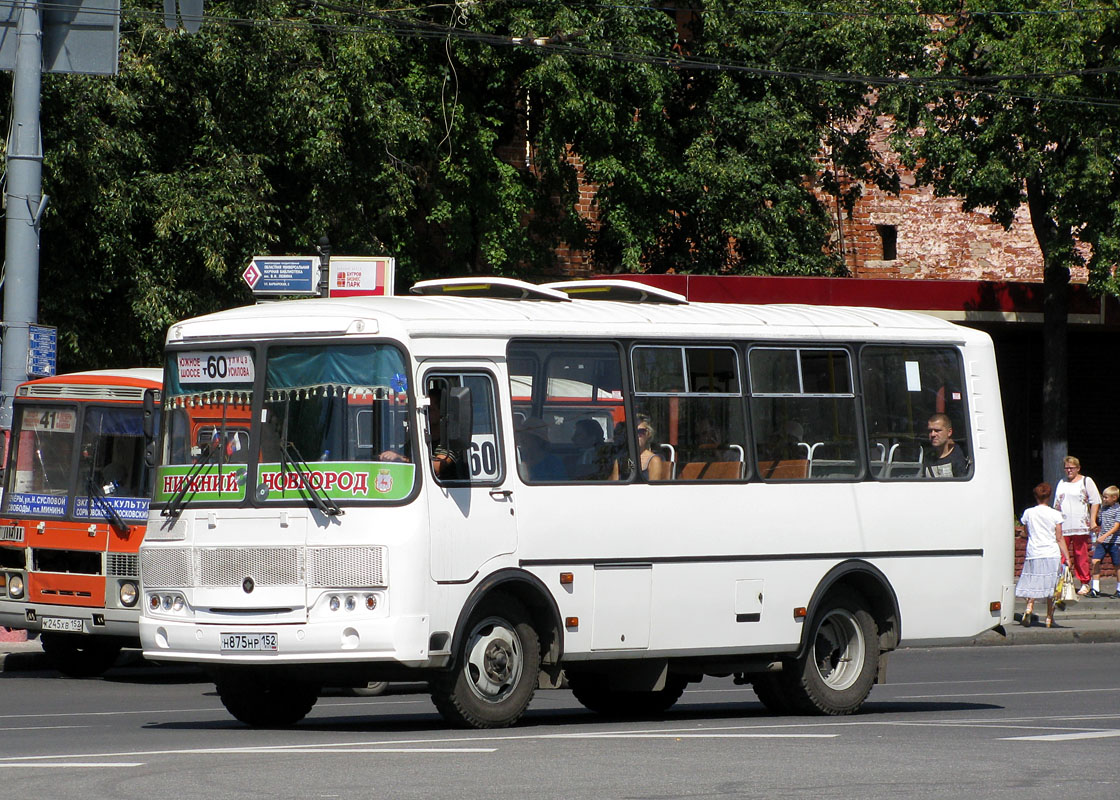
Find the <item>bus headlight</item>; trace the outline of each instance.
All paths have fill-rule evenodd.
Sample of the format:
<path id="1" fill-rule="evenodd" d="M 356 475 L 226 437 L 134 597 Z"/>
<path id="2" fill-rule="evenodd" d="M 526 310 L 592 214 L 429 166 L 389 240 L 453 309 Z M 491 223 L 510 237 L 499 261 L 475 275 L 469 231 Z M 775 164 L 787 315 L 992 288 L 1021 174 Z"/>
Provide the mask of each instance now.
<path id="1" fill-rule="evenodd" d="M 184 595 L 177 592 L 173 592 L 164 594 L 154 593 L 148 595 L 147 601 L 150 612 L 177 613 L 184 612 L 188 608 Z"/>
<path id="2" fill-rule="evenodd" d="M 15 574 L 8 579 L 8 591 L 10 596 L 14 599 L 21 599 L 24 594 L 25 586 L 23 576 Z"/>
<path id="3" fill-rule="evenodd" d="M 133 582 L 129 581 L 125 581 L 120 584 L 119 593 L 119 598 L 122 605 L 130 608 L 136 605 L 139 597 L 138 586 Z"/>

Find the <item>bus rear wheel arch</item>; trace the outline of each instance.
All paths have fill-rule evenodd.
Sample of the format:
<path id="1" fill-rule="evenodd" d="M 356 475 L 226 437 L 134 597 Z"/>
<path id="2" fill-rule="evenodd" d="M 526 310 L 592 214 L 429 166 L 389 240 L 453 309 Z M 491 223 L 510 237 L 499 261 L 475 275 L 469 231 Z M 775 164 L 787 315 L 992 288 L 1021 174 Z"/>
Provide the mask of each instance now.
<path id="1" fill-rule="evenodd" d="M 764 678 L 761 687 L 756 683 L 756 692 L 766 705 L 778 710 L 787 702 L 791 710 L 814 714 L 839 715 L 851 714 L 859 709 L 871 691 L 879 671 L 880 641 L 878 629 L 867 602 L 858 594 L 844 585 L 831 588 L 811 618 L 805 646 L 799 656 L 786 662 L 777 683 Z M 773 694 L 780 684 L 781 691 L 778 697 Z"/>
<path id="2" fill-rule="evenodd" d="M 455 654 L 453 668 L 432 678 L 430 688 L 433 701 L 441 715 L 449 722 L 462 727 L 483 728 L 507 727 L 516 723 L 527 708 L 538 685 L 541 660 L 540 640 L 529 612 L 517 598 L 502 592 L 493 592 L 476 605 L 471 613 Z"/>

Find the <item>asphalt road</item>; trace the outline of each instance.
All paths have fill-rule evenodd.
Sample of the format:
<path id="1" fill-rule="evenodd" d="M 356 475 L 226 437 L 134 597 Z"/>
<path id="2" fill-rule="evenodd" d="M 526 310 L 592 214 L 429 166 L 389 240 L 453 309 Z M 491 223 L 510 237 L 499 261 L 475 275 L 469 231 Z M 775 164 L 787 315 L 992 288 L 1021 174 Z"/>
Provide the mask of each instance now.
<path id="1" fill-rule="evenodd" d="M 746 797 L 881 798 L 1117 798 L 1120 794 L 1116 755 L 1120 741 L 1120 643 L 903 650 L 892 655 L 888 684 L 875 687 L 862 713 L 848 718 L 771 717 L 758 705 L 750 688 L 711 678 L 689 688 L 679 704 L 661 720 L 629 723 L 603 722 L 581 708 L 567 691 L 540 691 L 519 728 L 486 732 L 445 729 L 426 695 L 396 685 L 394 693 L 375 698 L 325 696 L 306 720 L 292 730 L 251 731 L 227 716 L 210 684 L 194 672 L 147 667 L 117 668 L 100 680 L 69 680 L 48 672 L 0 673 L 0 798 L 334 798 L 742 798 Z"/>

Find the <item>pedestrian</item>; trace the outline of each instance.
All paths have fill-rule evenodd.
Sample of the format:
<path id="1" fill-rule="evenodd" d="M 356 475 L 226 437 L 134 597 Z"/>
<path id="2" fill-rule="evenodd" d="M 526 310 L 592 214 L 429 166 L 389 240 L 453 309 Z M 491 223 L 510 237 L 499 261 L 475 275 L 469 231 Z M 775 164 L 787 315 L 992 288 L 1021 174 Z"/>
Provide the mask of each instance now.
<path id="1" fill-rule="evenodd" d="M 1026 607 L 1020 624 L 1027 626 L 1031 625 L 1035 599 L 1045 597 L 1047 601 L 1046 627 L 1053 626 L 1054 594 L 1060 566 L 1069 559 L 1069 553 L 1062 529 L 1063 514 L 1048 505 L 1051 495 L 1051 486 L 1044 482 L 1037 485 L 1032 492 L 1037 504 L 1026 510 L 1021 518 L 1027 538 L 1027 543 L 1023 567 L 1015 590 L 1016 596 L 1026 598 Z"/>
<path id="2" fill-rule="evenodd" d="M 1081 474 L 1079 459 L 1068 455 L 1063 461 L 1065 476 L 1058 484 L 1054 492 L 1054 508 L 1062 512 L 1064 518 L 1062 528 L 1071 556 L 1071 566 L 1081 586 L 1078 592 L 1080 596 L 1089 596 L 1091 574 L 1089 552 L 1090 537 L 1099 530 L 1097 519 L 1101 500 L 1100 494 L 1093 480 Z"/>
<path id="3" fill-rule="evenodd" d="M 1117 502 L 1120 497 L 1120 488 L 1114 485 L 1106 488 L 1101 493 L 1103 503 L 1098 517 L 1099 531 L 1094 543 L 1091 558 L 1092 586 L 1089 597 L 1100 597 L 1100 569 L 1103 558 L 1107 553 L 1115 569 L 1120 569 L 1120 503 Z M 1120 599 L 1120 584 L 1118 584 L 1114 598 Z"/>

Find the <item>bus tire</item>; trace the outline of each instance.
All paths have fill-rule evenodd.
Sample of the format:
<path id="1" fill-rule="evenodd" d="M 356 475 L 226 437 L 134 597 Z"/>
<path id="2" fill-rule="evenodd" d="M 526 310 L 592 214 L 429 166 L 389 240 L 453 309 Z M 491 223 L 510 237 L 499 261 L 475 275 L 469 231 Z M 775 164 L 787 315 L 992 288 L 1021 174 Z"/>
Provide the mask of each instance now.
<path id="1" fill-rule="evenodd" d="M 527 708 L 538 684 L 541 658 L 539 638 L 522 603 L 509 595 L 495 594 L 483 600 L 471 615 L 455 666 L 451 671 L 433 678 L 430 683 L 431 696 L 441 716 L 450 723 L 463 727 L 484 728 L 508 727 L 516 723 Z"/>
<path id="2" fill-rule="evenodd" d="M 370 681 L 365 686 L 359 687 L 353 687 L 351 691 L 353 695 L 361 697 L 372 697 L 379 696 L 385 692 L 389 685 L 389 681 Z"/>
<path id="3" fill-rule="evenodd" d="M 776 715 L 788 715 L 794 710 L 790 697 L 790 693 L 781 677 L 781 673 L 769 673 L 750 677 L 752 687 L 758 699 L 769 713 Z"/>
<path id="4" fill-rule="evenodd" d="M 605 686 L 605 678 L 594 674 L 568 674 L 568 684 L 578 702 L 588 709 L 606 717 L 617 719 L 633 719 L 655 717 L 665 713 L 679 700 L 688 682 L 684 676 L 672 675 L 667 677 L 665 687 L 659 690 L 639 691 L 625 691 L 611 690 Z"/>
<path id="5" fill-rule="evenodd" d="M 100 676 L 114 665 L 122 649 L 121 645 L 115 641 L 95 636 L 43 632 L 40 637 L 42 648 L 54 668 L 68 677 L 83 678 Z"/>
<path id="6" fill-rule="evenodd" d="M 858 710 L 870 692 L 878 673 L 879 637 L 874 619 L 860 596 L 845 588 L 838 588 L 831 591 L 814 617 L 805 653 L 798 659 L 787 664 L 786 681 L 788 696 L 796 710 L 811 714 L 846 715 Z"/>
<path id="7" fill-rule="evenodd" d="M 278 680 L 258 671 L 252 670 L 218 674 L 216 681 L 217 692 L 223 704 L 232 716 L 251 727 L 272 728 L 290 727 L 300 721 L 310 712 L 318 697 L 318 688 L 312 684 L 298 681 Z"/>

